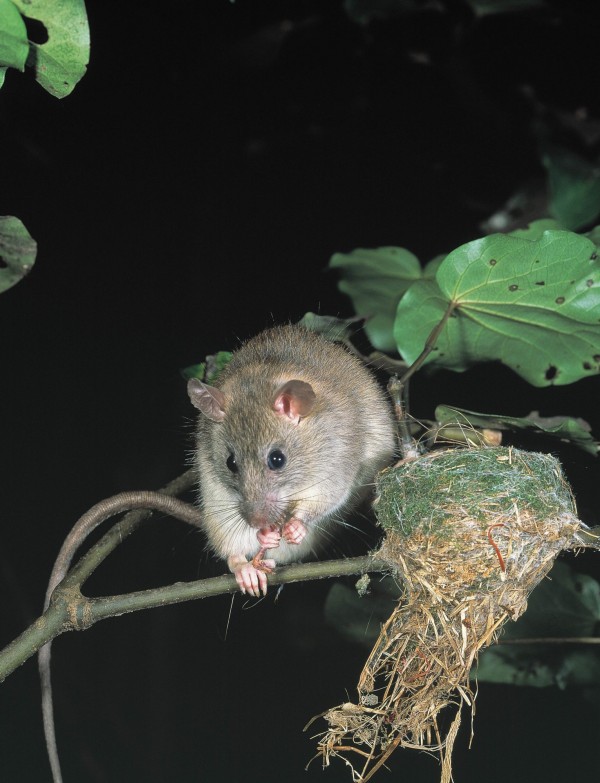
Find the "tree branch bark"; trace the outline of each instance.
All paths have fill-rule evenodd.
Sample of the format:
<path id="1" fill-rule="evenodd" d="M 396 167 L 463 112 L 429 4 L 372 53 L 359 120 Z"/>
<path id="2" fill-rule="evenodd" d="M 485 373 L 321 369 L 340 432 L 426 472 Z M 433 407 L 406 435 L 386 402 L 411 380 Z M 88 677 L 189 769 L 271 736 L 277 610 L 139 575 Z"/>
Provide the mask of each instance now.
<path id="1" fill-rule="evenodd" d="M 81 565 L 97 546 L 109 553 L 113 549 L 107 546 L 113 543 L 114 529 L 103 537 L 76 567 L 55 591 L 50 606 L 36 621 L 0 653 L 0 682 L 41 648 L 45 644 L 61 634 L 73 630 L 84 630 L 101 620 L 136 611 L 234 592 L 239 590 L 234 576 L 230 574 L 191 582 L 181 582 L 165 587 L 109 597 L 89 598 L 81 594 L 79 587 L 72 578 L 78 568 L 81 573 L 88 570 Z M 280 568 L 268 576 L 268 585 L 273 586 L 295 582 L 383 571 L 388 568 L 384 562 L 367 556 L 352 558 L 291 565 Z M 132 525 L 138 526 L 140 522 L 137 518 L 149 512 L 135 511 L 125 517 L 136 517 Z M 98 564 L 95 557 L 88 561 L 88 568 L 92 562 Z M 110 542 L 104 541 L 110 537 Z"/>

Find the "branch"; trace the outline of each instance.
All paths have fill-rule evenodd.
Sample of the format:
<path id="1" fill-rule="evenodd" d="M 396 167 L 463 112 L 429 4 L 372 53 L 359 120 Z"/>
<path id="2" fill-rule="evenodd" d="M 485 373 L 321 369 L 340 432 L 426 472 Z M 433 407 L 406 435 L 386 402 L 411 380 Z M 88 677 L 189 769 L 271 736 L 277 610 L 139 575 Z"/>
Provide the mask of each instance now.
<path id="1" fill-rule="evenodd" d="M 77 585 L 73 585 L 72 577 L 76 570 L 83 572 L 84 561 L 95 562 L 97 555 L 89 559 L 98 546 L 104 549 L 113 542 L 118 524 L 85 556 L 55 591 L 50 607 L 26 630 L 0 653 L 0 682 L 35 653 L 45 644 L 64 632 L 75 630 L 85 630 L 100 620 L 136 611 L 239 591 L 234 575 L 229 574 L 218 577 L 190 582 L 181 582 L 165 587 L 109 597 L 89 598 L 81 594 Z M 273 586 L 300 581 L 305 581 L 388 570 L 386 563 L 368 556 L 354 558 L 284 566 L 268 576 L 268 585 Z M 139 516 L 149 513 L 136 511 L 126 516 L 121 526 L 131 517 L 137 518 L 130 525 L 140 525 Z"/>

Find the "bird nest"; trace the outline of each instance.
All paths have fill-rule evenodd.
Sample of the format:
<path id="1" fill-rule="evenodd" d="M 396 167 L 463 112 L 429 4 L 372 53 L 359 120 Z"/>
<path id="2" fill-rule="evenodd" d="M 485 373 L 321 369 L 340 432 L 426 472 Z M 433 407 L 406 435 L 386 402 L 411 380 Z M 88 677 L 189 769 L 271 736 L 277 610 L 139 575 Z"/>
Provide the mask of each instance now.
<path id="1" fill-rule="evenodd" d="M 560 551 L 580 547 L 585 526 L 577 519 L 573 498 L 557 460 L 553 456 L 499 447 L 437 451 L 384 472 L 379 479 L 376 514 L 387 535 L 375 557 L 384 560 L 402 584 L 403 598 L 383 627 L 359 679 L 357 703 L 344 703 L 323 714 L 330 726 L 318 743 L 324 766 L 334 757 L 342 757 L 351 768 L 353 781 L 366 783 L 398 746 L 440 753 L 442 783 L 451 781 L 451 751 L 459 728 L 461 705 L 474 705 L 469 676 L 480 650 L 496 641 L 504 622 L 516 619 L 525 611 L 529 594 L 546 575 Z M 437 717 L 446 706 L 454 708 L 454 717 L 441 728 Z"/>

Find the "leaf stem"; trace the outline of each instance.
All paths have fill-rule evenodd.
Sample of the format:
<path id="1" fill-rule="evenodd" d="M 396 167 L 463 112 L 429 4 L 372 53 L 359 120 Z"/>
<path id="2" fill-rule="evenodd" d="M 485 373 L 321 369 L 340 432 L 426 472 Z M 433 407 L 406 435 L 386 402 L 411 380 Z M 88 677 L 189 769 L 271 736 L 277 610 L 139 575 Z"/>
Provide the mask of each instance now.
<path id="1" fill-rule="evenodd" d="M 401 378 L 402 382 L 406 383 L 409 378 L 421 367 L 428 356 L 435 347 L 438 338 L 457 306 L 457 302 L 451 300 L 443 316 L 437 325 L 432 330 L 427 339 L 423 350 L 421 353 Z"/>

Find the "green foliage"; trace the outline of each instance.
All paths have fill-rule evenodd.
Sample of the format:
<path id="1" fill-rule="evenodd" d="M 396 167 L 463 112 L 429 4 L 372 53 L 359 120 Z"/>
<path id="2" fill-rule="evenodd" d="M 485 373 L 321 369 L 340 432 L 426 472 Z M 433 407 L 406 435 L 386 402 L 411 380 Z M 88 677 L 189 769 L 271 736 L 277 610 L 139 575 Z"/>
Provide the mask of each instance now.
<path id="1" fill-rule="evenodd" d="M 0 0 L 0 88 L 3 84 L 7 68 L 12 67 L 22 71 L 24 70 L 29 48 L 25 24 L 19 12 L 11 0 Z"/>
<path id="2" fill-rule="evenodd" d="M 600 584 L 592 578 L 575 572 L 565 563 L 557 562 L 548 578 L 540 584 L 531 595 L 527 612 L 514 624 L 505 625 L 501 641 L 515 639 L 532 641 L 525 644 L 502 644 L 485 650 L 480 657 L 478 669 L 473 673 L 479 681 L 539 687 L 556 686 L 563 688 L 572 685 L 600 685 L 600 659 L 597 649 L 574 644 L 543 643 L 543 639 L 582 638 L 593 637 L 600 622 Z"/>
<path id="3" fill-rule="evenodd" d="M 339 319 L 335 317 L 319 315 L 308 311 L 300 320 L 298 324 L 313 332 L 319 334 L 332 341 L 341 341 L 350 339 L 357 322 L 362 320 L 356 317 L 348 319 Z"/>
<path id="4" fill-rule="evenodd" d="M 531 639 L 531 643 L 504 644 L 486 649 L 480 656 L 479 665 L 474 674 L 479 681 L 543 687 L 555 685 L 562 688 L 570 684 L 600 684 L 600 660 L 595 650 L 585 650 L 572 645 L 559 645 L 541 640 L 550 639 L 592 637 L 600 620 L 600 584 L 592 578 L 575 572 L 566 562 L 556 562 L 548 579 L 540 583 L 529 598 L 528 610 L 517 622 L 505 625 L 502 641 Z M 391 577 L 371 581 L 369 594 L 363 599 L 352 588 L 338 583 L 332 586 L 325 605 L 325 616 L 329 624 L 350 642 L 372 647 L 379 633 L 380 626 L 388 617 L 401 592 L 398 586 Z"/>
<path id="5" fill-rule="evenodd" d="M 600 658 L 595 648 L 544 640 L 587 638 L 593 637 L 600 622 L 600 584 L 593 578 L 576 573 L 566 562 L 556 562 L 548 578 L 538 585 L 529 598 L 527 611 L 517 622 L 506 624 L 501 638 L 503 642 L 521 640 L 518 644 L 499 644 L 486 649 L 480 656 L 478 667 L 471 673 L 478 681 L 537 687 L 581 685 L 600 686 Z M 369 593 L 362 599 L 352 587 L 337 583 L 329 591 L 324 610 L 327 622 L 348 641 L 371 648 L 378 637 L 381 625 L 389 616 L 397 600 L 401 598 L 401 590 L 391 577 L 371 581 Z"/>
<path id="6" fill-rule="evenodd" d="M 213 383 L 221 371 L 230 360 L 232 356 L 232 352 L 220 351 L 213 355 L 207 356 L 205 362 L 190 366 L 181 370 L 182 376 L 187 380 L 192 378 L 196 378 L 207 383 Z"/>
<path id="7" fill-rule="evenodd" d="M 438 405 L 435 411 L 435 420 L 440 424 L 449 426 L 487 428 L 505 430 L 525 430 L 557 439 L 563 442 L 568 442 L 594 456 L 598 455 L 599 445 L 591 434 L 589 425 L 582 420 L 564 416 L 558 416 L 546 418 L 539 417 L 536 412 L 532 412 L 529 416 L 521 418 L 490 414 L 483 414 L 443 405 Z"/>
<path id="8" fill-rule="evenodd" d="M 90 43 L 87 16 L 83 0 L 38 0 L 35 4 L 28 0 L 0 0 L 0 87 L 3 83 L 6 67 L 14 67 L 23 70 L 26 64 L 34 69 L 36 80 L 51 94 L 58 98 L 69 95 L 85 73 L 89 57 Z M 21 16 L 40 22 L 45 28 L 48 38 L 44 43 L 27 42 L 25 25 Z"/>
<path id="9" fill-rule="evenodd" d="M 479 362 L 497 360 L 511 368 L 533 385 L 567 384 L 598 373 L 600 365 L 600 262 L 594 242 L 588 237 L 555 228 L 556 222 L 549 219 L 534 223 L 527 229 L 515 231 L 512 235 L 495 234 L 465 244 L 445 256 L 437 256 L 421 273 L 416 256 L 400 247 L 333 255 L 329 266 L 342 270 L 341 290 L 349 294 L 358 313 L 372 316 L 365 328 L 375 347 L 388 351 L 396 347 L 406 362 L 413 363 L 422 352 L 432 331 L 451 310 L 451 315 L 426 360 L 432 367 L 462 371 Z M 589 236 L 597 237 L 595 229 Z"/>
<path id="10" fill-rule="evenodd" d="M 561 223 L 553 218 L 544 218 L 533 222 L 525 228 L 516 229 L 508 233 L 512 236 L 519 237 L 524 239 L 535 240 L 540 239 L 545 231 L 550 230 L 559 230 L 565 228 Z"/>
<path id="11" fill-rule="evenodd" d="M 35 261 L 37 247 L 36 243 L 18 218 L 10 216 L 2 216 L 0 220 L 0 293 L 11 287 L 21 280 L 31 269 Z"/>
<path id="12" fill-rule="evenodd" d="M 432 330 L 441 320 L 450 306 L 454 307 L 453 314 L 438 339 L 433 353 L 426 360 L 454 370 L 464 370 L 475 363 L 488 360 L 499 360 L 536 386 L 566 384 L 597 373 L 600 365 L 600 262 L 595 245 L 587 238 L 565 231 L 545 231 L 537 241 L 497 234 L 465 244 L 448 255 L 438 269 L 435 283 L 426 281 L 413 285 L 399 304 L 394 332 L 399 351 L 409 363 L 420 355 Z"/>
<path id="13" fill-rule="evenodd" d="M 576 231 L 595 221 L 600 213 L 600 161 L 591 162 L 567 149 L 554 146 L 548 148 L 543 157 L 543 162 L 547 170 L 551 197 L 549 206 L 550 212 L 565 228 Z"/>
<path id="14" fill-rule="evenodd" d="M 351 298 L 356 312 L 366 318 L 365 330 L 370 340 L 375 347 L 383 351 L 392 351 L 396 348 L 393 336 L 393 325 L 399 300 L 413 282 L 422 278 L 422 272 L 419 260 L 410 252 L 404 248 L 385 247 L 376 249 L 357 249 L 347 254 L 337 253 L 331 258 L 330 267 L 342 271 L 342 276 L 339 285 L 340 289 Z"/>

